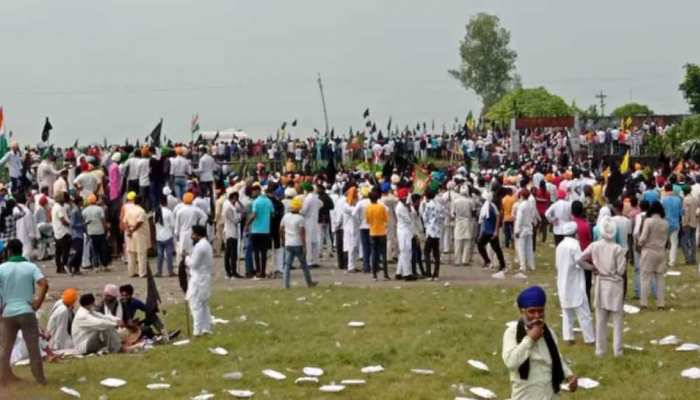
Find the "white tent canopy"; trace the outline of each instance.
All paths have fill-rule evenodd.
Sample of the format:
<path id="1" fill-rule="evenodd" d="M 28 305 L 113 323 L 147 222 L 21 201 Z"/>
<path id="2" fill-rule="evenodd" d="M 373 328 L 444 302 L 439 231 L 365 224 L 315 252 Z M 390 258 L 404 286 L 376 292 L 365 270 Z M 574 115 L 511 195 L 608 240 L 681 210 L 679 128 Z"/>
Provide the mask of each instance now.
<path id="1" fill-rule="evenodd" d="M 222 130 L 199 131 L 199 135 L 201 135 L 202 139 L 209 141 L 213 140 L 219 132 L 219 137 L 217 138 L 217 142 L 230 142 L 235 140 L 246 139 L 250 139 L 247 133 L 243 131 L 234 129 L 226 129 Z"/>

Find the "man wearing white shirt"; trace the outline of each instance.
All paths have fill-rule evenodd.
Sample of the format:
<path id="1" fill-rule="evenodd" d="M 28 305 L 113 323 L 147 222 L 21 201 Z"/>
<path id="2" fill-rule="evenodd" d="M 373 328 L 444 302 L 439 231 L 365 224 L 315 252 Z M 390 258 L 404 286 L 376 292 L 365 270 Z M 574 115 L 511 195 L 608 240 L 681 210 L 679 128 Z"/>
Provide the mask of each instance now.
<path id="1" fill-rule="evenodd" d="M 214 179 L 214 171 L 216 170 L 217 166 L 215 159 L 208 153 L 206 147 L 202 146 L 200 150 L 201 155 L 198 166 L 197 171 L 199 178 L 201 197 L 207 197 L 211 192 Z"/>
<path id="2" fill-rule="evenodd" d="M 56 157 L 52 154 L 46 158 L 42 160 L 37 168 L 37 181 L 39 185 L 40 192 L 44 188 L 48 188 L 48 192 L 51 197 L 53 194 L 53 189 L 54 183 L 61 173 L 61 171 L 55 168 L 55 163 Z"/>
<path id="3" fill-rule="evenodd" d="M 181 199 L 187 189 L 187 178 L 191 173 L 191 166 L 188 160 L 183 156 L 184 150 L 180 147 L 175 148 L 176 156 L 170 159 L 170 168 L 169 173 L 173 180 L 173 184 L 175 195 L 178 199 Z"/>
<path id="4" fill-rule="evenodd" d="M 237 272 L 238 246 L 238 242 L 240 235 L 240 228 L 241 216 L 237 207 L 239 196 L 238 191 L 231 191 L 222 206 L 223 222 L 224 220 L 223 234 L 225 242 L 225 246 L 224 265 L 228 279 L 237 278 L 244 278 Z"/>
<path id="5" fill-rule="evenodd" d="M 20 151 L 18 143 L 16 141 L 12 141 L 11 148 L 0 160 L 0 166 L 4 166 L 7 165 L 11 182 L 11 191 L 14 192 L 21 190 L 22 181 L 23 157 Z"/>
<path id="6" fill-rule="evenodd" d="M 566 198 L 566 192 L 561 190 L 557 192 L 557 201 L 548 208 L 545 213 L 545 216 L 549 222 L 553 225 L 553 232 L 555 239 L 555 244 L 558 245 L 563 238 L 562 228 L 565 223 L 572 221 L 571 214 L 571 203 Z"/>
<path id="7" fill-rule="evenodd" d="M 170 277 L 176 276 L 173 269 L 174 240 L 175 228 L 175 217 L 173 212 L 167 206 L 167 196 L 161 196 L 160 206 L 161 208 L 161 218 L 157 220 L 155 225 L 156 233 L 157 267 L 156 277 L 162 277 L 163 264 L 164 260 L 167 264 L 168 273 Z"/>
<path id="8" fill-rule="evenodd" d="M 60 274 L 66 273 L 65 266 L 67 264 L 71 243 L 70 225 L 68 215 L 68 210 L 66 206 L 65 199 L 66 194 L 63 192 L 58 192 L 55 197 L 56 203 L 52 206 L 51 218 L 55 242 L 55 252 L 56 272 Z"/>
<path id="9" fill-rule="evenodd" d="M 117 317 L 101 314 L 95 311 L 95 298 L 93 294 L 89 293 L 81 296 L 80 301 L 81 306 L 76 313 L 72 323 L 72 334 L 74 346 L 78 354 L 87 354 L 96 353 L 105 348 L 109 353 L 117 353 L 122 351 L 122 346 L 120 338 L 117 332 L 117 328 L 123 326 L 123 321 Z"/>
<path id="10" fill-rule="evenodd" d="M 127 181 L 127 192 L 133 191 L 138 193 L 139 187 L 139 165 L 141 157 L 141 149 L 136 149 L 131 157 L 125 162 L 124 167 L 126 171 Z"/>

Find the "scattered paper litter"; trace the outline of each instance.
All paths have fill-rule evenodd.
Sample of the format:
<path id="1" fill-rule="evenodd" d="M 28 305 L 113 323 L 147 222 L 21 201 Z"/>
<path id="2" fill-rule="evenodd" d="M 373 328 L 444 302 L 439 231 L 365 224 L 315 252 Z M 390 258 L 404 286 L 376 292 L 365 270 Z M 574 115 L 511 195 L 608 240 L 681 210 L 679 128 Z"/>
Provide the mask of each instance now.
<path id="1" fill-rule="evenodd" d="M 624 344 L 623 347 L 623 348 L 631 350 L 640 351 L 640 352 L 644 350 L 644 348 L 639 346 L 633 345 Z"/>
<path id="2" fill-rule="evenodd" d="M 217 347 L 213 348 L 209 348 L 209 352 L 216 355 L 225 356 L 229 354 L 227 350 L 221 347 Z"/>
<path id="3" fill-rule="evenodd" d="M 191 398 L 191 400 L 207 400 L 211 399 L 215 397 L 215 395 L 210 393 L 203 393 L 201 394 L 200 394 Z"/>
<path id="4" fill-rule="evenodd" d="M 243 376 L 244 375 L 240 372 L 236 372 L 230 372 L 223 375 L 223 378 L 227 380 L 240 380 Z"/>
<path id="5" fill-rule="evenodd" d="M 242 315 L 238 318 L 239 320 L 239 321 L 243 322 L 247 321 L 247 317 L 246 315 Z"/>
<path id="6" fill-rule="evenodd" d="M 585 389 L 592 389 L 597 387 L 601 384 L 599 382 L 590 378 L 585 377 L 581 377 L 577 379 L 578 387 Z"/>
<path id="7" fill-rule="evenodd" d="M 306 301 L 306 297 L 302 296 L 303 297 L 298 297 L 296 300 L 300 302 Z"/>
<path id="8" fill-rule="evenodd" d="M 358 328 L 363 327 L 366 325 L 365 322 L 359 321 L 352 321 L 348 323 L 348 326 L 351 327 Z"/>
<path id="9" fill-rule="evenodd" d="M 315 367 L 305 367 L 303 368 L 303 372 L 306 376 L 315 377 L 319 377 L 323 375 L 324 373 L 323 369 Z"/>
<path id="10" fill-rule="evenodd" d="M 346 379 L 341 381 L 341 384 L 344 385 L 350 386 L 351 385 L 362 385 L 366 384 L 366 380 L 362 379 Z"/>
<path id="11" fill-rule="evenodd" d="M 319 388 L 319 390 L 323 392 L 334 393 L 340 392 L 344 390 L 346 386 L 332 383 L 333 384 L 328 385 L 324 385 Z"/>
<path id="12" fill-rule="evenodd" d="M 285 375 L 277 371 L 270 369 L 266 369 L 262 371 L 263 374 L 268 377 L 275 380 L 282 380 L 287 379 Z"/>
<path id="13" fill-rule="evenodd" d="M 254 396 L 254 392 L 247 390 L 228 390 L 228 393 L 237 398 L 250 398 Z"/>
<path id="14" fill-rule="evenodd" d="M 430 369 L 411 369 L 411 372 L 415 374 L 422 375 L 433 375 L 434 373 L 434 371 Z"/>
<path id="15" fill-rule="evenodd" d="M 182 346 L 186 345 L 190 343 L 190 341 L 189 339 L 185 339 L 183 340 L 178 341 L 171 343 L 175 346 Z"/>
<path id="16" fill-rule="evenodd" d="M 686 369 L 681 372 L 681 376 L 685 378 L 692 379 L 700 379 L 700 368 L 695 367 L 691 367 L 693 368 Z"/>
<path id="17" fill-rule="evenodd" d="M 231 321 L 215 317 L 212 316 L 211 322 L 213 325 L 222 324 L 227 324 Z"/>
<path id="18" fill-rule="evenodd" d="M 368 366 L 361 369 L 361 372 L 367 374 L 376 373 L 384 371 L 384 368 L 380 365 L 376 365 L 374 366 Z"/>
<path id="19" fill-rule="evenodd" d="M 267 327 L 269 326 L 269 323 L 262 321 L 255 321 L 255 324 L 260 326 Z"/>
<path id="20" fill-rule="evenodd" d="M 640 312 L 640 308 L 632 305 L 626 304 L 624 304 L 623 309 L 624 313 L 629 314 L 637 314 Z"/>
<path id="21" fill-rule="evenodd" d="M 473 387 L 469 389 L 471 393 L 485 399 L 495 399 L 496 397 L 495 393 L 487 389 L 480 387 Z"/>
<path id="22" fill-rule="evenodd" d="M 484 371 L 490 371 L 488 366 L 484 363 L 483 362 L 478 360 L 473 360 L 471 359 L 467 361 L 468 364 L 474 368 Z"/>
<path id="23" fill-rule="evenodd" d="M 675 349 L 677 351 L 681 352 L 685 352 L 696 351 L 700 349 L 700 345 L 693 343 L 685 343 Z"/>
<path id="24" fill-rule="evenodd" d="M 115 378 L 106 378 L 100 382 L 101 385 L 112 388 L 117 388 L 125 385 L 127 382 L 121 379 Z"/>
<path id="25" fill-rule="evenodd" d="M 673 270 L 668 270 L 665 275 L 668 276 L 680 276 L 682 272 Z"/>
<path id="26" fill-rule="evenodd" d="M 674 335 L 669 335 L 659 340 L 658 343 L 660 345 L 676 345 L 680 344 L 680 339 Z"/>
<path id="27" fill-rule="evenodd" d="M 311 376 L 303 376 L 305 377 L 300 377 L 295 380 L 295 384 L 314 383 L 316 384 L 319 383 L 319 382 L 318 378 Z"/>
<path id="28" fill-rule="evenodd" d="M 147 389 L 152 390 L 157 390 L 168 389 L 172 386 L 170 384 L 164 383 L 152 383 L 146 385 Z"/>
<path id="29" fill-rule="evenodd" d="M 61 386 L 60 391 L 65 394 L 74 397 L 79 398 L 81 397 L 80 393 L 76 390 L 71 388 L 66 387 L 62 387 Z"/>

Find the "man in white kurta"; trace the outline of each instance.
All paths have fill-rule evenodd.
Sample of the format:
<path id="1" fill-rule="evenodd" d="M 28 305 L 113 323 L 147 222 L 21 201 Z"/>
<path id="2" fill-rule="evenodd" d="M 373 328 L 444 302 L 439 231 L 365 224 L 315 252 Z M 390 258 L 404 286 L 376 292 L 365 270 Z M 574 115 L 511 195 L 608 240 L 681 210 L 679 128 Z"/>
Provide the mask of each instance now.
<path id="1" fill-rule="evenodd" d="M 52 307 L 46 329 L 46 331 L 49 336 L 49 347 L 53 350 L 66 350 L 74 348 L 73 340 L 69 330 L 74 317 L 73 308 L 77 298 L 77 292 L 73 289 L 68 289 L 63 292 L 62 298 L 57 301 Z"/>
<path id="2" fill-rule="evenodd" d="M 589 344 L 595 341 L 591 314 L 587 299 L 584 270 L 578 266 L 577 261 L 581 254 L 581 249 L 579 243 L 575 238 L 577 230 L 577 223 L 572 221 L 565 224 L 562 228 L 562 232 L 565 237 L 556 248 L 556 263 L 558 296 L 562 310 L 562 337 L 564 341 L 571 342 L 575 341 L 573 326 L 574 319 L 577 318 L 583 333 L 584 342 Z"/>
<path id="3" fill-rule="evenodd" d="M 194 244 L 190 255 L 186 257 L 185 263 L 189 270 L 190 278 L 186 295 L 186 299 L 188 302 L 193 319 L 193 333 L 195 337 L 212 333 L 211 316 L 209 306 L 209 298 L 211 294 L 212 277 L 213 269 L 213 251 L 211 246 L 206 237 L 206 228 L 201 225 L 197 225 L 192 228 L 192 240 Z"/>
<path id="4" fill-rule="evenodd" d="M 76 313 L 72 323 L 72 336 L 75 350 L 79 354 L 86 354 L 95 353 L 103 349 L 111 353 L 119 352 L 122 350 L 121 341 L 117 332 L 117 328 L 123 325 L 122 321 L 115 317 L 101 314 L 95 311 L 95 300 L 93 294 L 86 294 L 80 297 L 80 307 Z"/>
<path id="5" fill-rule="evenodd" d="M 305 223 L 306 251 L 306 261 L 309 266 L 318 266 L 320 261 L 320 227 L 318 222 L 318 218 L 320 210 L 323 206 L 322 202 L 315 191 L 310 191 L 305 196 L 300 214 L 304 217 Z"/>
<path id="6" fill-rule="evenodd" d="M 516 243 L 516 247 L 521 271 L 525 272 L 526 269 L 535 270 L 535 260 L 533 247 L 534 231 L 533 227 L 539 218 L 534 201 L 528 190 L 524 189 L 519 194 L 520 199 L 515 210 L 514 232 Z"/>
<path id="7" fill-rule="evenodd" d="M 454 265 L 469 265 L 471 262 L 473 249 L 475 228 L 475 216 L 477 209 L 477 204 L 470 196 L 470 191 L 468 185 L 463 185 L 460 190 L 458 195 L 453 196 L 450 213 L 454 221 L 454 238 L 455 254 Z"/>
<path id="8" fill-rule="evenodd" d="M 177 240 L 176 248 L 177 260 L 178 265 L 183 256 L 191 252 L 192 248 L 192 242 L 191 237 L 192 231 L 192 227 L 196 225 L 205 225 L 207 220 L 207 214 L 198 207 L 192 204 L 195 196 L 189 192 L 183 196 L 183 202 L 175 208 L 175 236 Z"/>
<path id="9" fill-rule="evenodd" d="M 17 237 L 22 243 L 23 247 L 22 256 L 28 260 L 32 260 L 33 246 L 33 242 L 37 236 L 36 224 L 34 219 L 34 215 L 30 210 L 30 209 L 23 204 L 18 202 L 14 211 L 15 215 L 21 216 L 16 222 L 16 231 Z"/>
<path id="10" fill-rule="evenodd" d="M 407 205 L 410 190 L 407 188 L 402 188 L 398 190 L 399 200 L 395 210 L 398 247 L 399 250 L 397 268 L 397 275 L 405 279 L 416 279 L 412 274 L 411 264 L 412 254 L 413 222 L 411 215 L 411 210 L 408 204 Z"/>

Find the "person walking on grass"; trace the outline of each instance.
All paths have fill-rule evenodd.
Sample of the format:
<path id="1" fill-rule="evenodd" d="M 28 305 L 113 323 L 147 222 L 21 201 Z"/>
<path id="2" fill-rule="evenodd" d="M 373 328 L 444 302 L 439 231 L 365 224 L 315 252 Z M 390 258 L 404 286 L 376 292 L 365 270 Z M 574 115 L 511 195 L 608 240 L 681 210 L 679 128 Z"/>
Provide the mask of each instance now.
<path id="1" fill-rule="evenodd" d="M 382 259 L 382 267 L 385 280 L 391 280 L 388 274 L 387 255 L 387 227 L 389 216 L 388 208 L 383 204 L 378 202 L 381 195 L 378 190 L 373 190 L 369 195 L 370 199 L 370 203 L 365 212 L 366 220 L 370 228 L 370 236 L 372 260 L 372 272 L 374 280 L 377 281 L 377 273 L 379 269 L 380 255 Z"/>
<path id="2" fill-rule="evenodd" d="M 279 232 L 280 237 L 284 246 L 284 250 L 285 258 L 283 274 L 284 287 L 288 289 L 290 286 L 290 271 L 295 258 L 299 259 L 305 280 L 308 287 L 316 286 L 317 283 L 312 281 L 311 275 L 306 260 L 305 253 L 306 235 L 304 217 L 299 213 L 303 204 L 302 198 L 298 196 L 291 201 L 289 205 L 289 212 L 285 214 L 280 223 Z"/>

